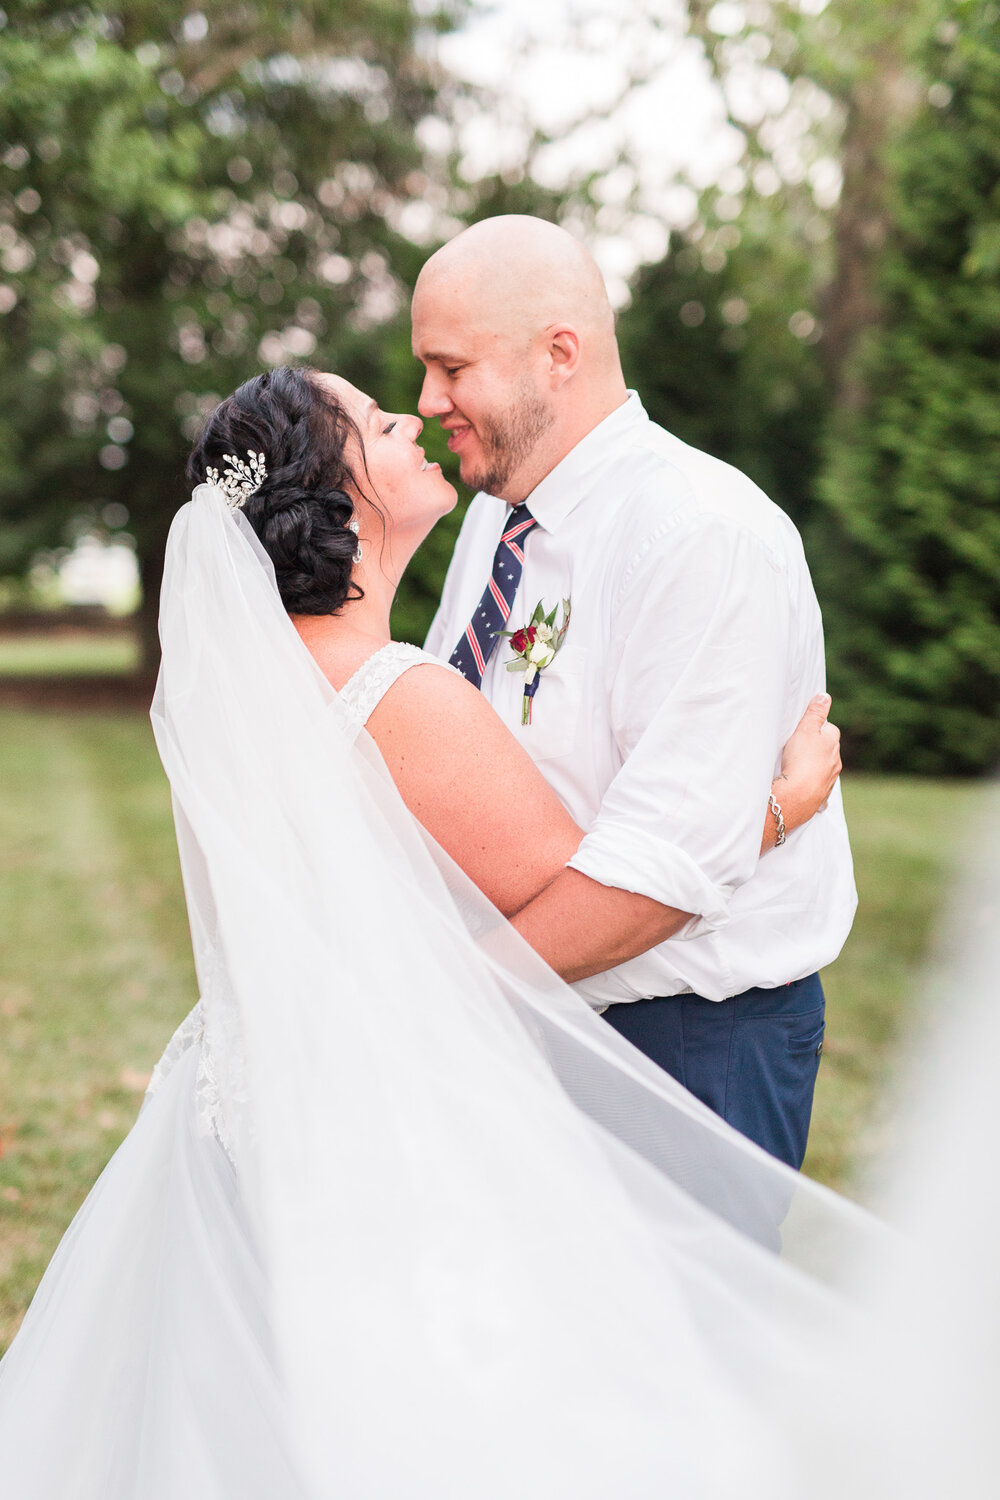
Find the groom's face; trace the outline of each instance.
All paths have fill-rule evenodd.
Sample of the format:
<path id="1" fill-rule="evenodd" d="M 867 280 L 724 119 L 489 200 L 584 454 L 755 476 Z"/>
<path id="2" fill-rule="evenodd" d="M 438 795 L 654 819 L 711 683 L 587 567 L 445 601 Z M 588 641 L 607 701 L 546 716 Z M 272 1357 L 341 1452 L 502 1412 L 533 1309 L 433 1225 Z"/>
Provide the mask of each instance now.
<path id="1" fill-rule="evenodd" d="M 527 496 L 534 482 L 532 457 L 539 442 L 554 420 L 548 395 L 540 376 L 536 351 L 532 341 L 480 325 L 474 313 L 454 298 L 419 288 L 413 302 L 413 349 L 426 371 L 418 408 L 424 418 L 437 417 L 448 436 L 448 448 L 459 456 L 462 483 L 515 503 Z"/>

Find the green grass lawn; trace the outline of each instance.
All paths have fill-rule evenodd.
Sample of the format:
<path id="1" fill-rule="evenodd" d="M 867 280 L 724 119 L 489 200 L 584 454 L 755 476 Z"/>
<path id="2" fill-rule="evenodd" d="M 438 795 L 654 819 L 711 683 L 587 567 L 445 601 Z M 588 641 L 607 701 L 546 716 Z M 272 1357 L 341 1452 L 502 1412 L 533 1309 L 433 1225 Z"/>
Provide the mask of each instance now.
<path id="1" fill-rule="evenodd" d="M 0 715 L 0 881 L 0 1235 L 0 1348 L 6 1344 L 68 1219 L 134 1119 L 149 1070 L 173 1028 L 196 997 L 168 798 L 147 721 L 141 716 L 65 716 L 8 712 Z"/>
<path id="2" fill-rule="evenodd" d="M 121 631 L 103 632 L 81 630 L 69 632 L 40 632 L 36 634 L 0 634 L 0 677 L 18 677 L 42 675 L 127 674 L 137 671 L 139 664 L 139 643 L 134 630 L 125 626 Z"/>
<path id="3" fill-rule="evenodd" d="M 859 914 L 840 958 L 822 974 L 827 998 L 827 1025 L 805 1171 L 831 1186 L 862 1190 L 871 1165 L 891 1144 L 894 1070 L 899 1051 L 897 1043 L 921 1006 L 923 970 L 934 944 L 943 903 L 974 824 L 977 808 L 985 805 L 986 791 L 983 783 L 853 775 L 844 777 L 844 796 L 850 828 L 859 898 Z"/>
<path id="4" fill-rule="evenodd" d="M 167 793 L 147 721 L 142 715 L 60 715 L 10 711 L 0 716 L 0 1349 L 5 1347 L 65 1226 L 135 1116 L 149 1069 L 196 995 Z M 984 793 L 974 785 L 854 777 L 846 785 L 862 901 L 861 913 L 844 956 L 826 974 L 830 1016 L 807 1171 L 840 1187 L 877 1151 L 890 1125 L 884 1106 L 900 1033 L 950 872 L 950 852 L 961 848 L 960 828 Z"/>

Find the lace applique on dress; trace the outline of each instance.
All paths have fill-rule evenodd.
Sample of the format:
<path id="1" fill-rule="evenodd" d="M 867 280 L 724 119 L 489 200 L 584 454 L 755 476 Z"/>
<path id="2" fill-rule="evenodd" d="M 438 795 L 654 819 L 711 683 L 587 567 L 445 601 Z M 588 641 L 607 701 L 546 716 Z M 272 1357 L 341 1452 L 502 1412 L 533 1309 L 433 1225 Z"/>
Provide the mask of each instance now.
<path id="1" fill-rule="evenodd" d="M 142 1109 L 153 1098 L 180 1058 L 194 1045 L 200 1044 L 204 1033 L 204 1012 L 202 1003 L 200 999 L 176 1029 L 152 1071 L 143 1102 Z"/>
<path id="2" fill-rule="evenodd" d="M 422 663 L 445 665 L 435 657 L 419 648 L 406 643 L 391 642 L 368 658 L 341 689 L 338 696 L 341 703 L 357 722 L 359 727 L 363 726 L 383 696 L 405 671 L 411 667 Z"/>
<path id="3" fill-rule="evenodd" d="M 143 1103 L 143 1109 L 156 1094 L 179 1060 L 193 1046 L 198 1048 L 198 1062 L 195 1079 L 195 1097 L 198 1126 L 203 1135 L 215 1135 L 235 1168 L 236 1164 L 235 1142 L 239 1132 L 245 1130 L 252 1136 L 252 1128 L 246 1117 L 249 1101 L 245 1063 L 236 1008 L 220 965 L 205 987 L 205 992 L 174 1033 L 153 1070 Z"/>

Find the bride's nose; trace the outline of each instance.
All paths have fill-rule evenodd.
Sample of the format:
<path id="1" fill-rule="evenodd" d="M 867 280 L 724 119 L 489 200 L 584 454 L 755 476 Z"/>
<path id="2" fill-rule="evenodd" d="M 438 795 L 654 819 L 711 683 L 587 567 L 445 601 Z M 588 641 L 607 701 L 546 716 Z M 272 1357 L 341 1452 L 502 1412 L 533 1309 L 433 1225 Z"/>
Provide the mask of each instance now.
<path id="1" fill-rule="evenodd" d="M 414 442 L 419 437 L 423 429 L 423 422 L 421 418 L 415 414 L 409 414 L 406 419 L 411 425 L 411 438 Z"/>

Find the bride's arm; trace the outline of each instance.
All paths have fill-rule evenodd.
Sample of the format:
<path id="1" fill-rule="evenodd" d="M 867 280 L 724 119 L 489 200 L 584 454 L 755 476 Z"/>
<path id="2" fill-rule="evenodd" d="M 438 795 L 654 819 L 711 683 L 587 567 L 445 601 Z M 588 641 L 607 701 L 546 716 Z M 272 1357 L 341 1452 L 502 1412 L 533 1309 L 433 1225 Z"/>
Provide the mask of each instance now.
<path id="1" fill-rule="evenodd" d="M 826 802 L 841 772 L 840 730 L 828 720 L 831 698 L 824 692 L 813 698 L 783 750 L 781 772 L 770 790 L 781 810 L 786 833 L 790 833 L 810 820 Z M 769 805 L 766 813 L 761 849 L 762 856 L 777 845 L 778 822 Z"/>
<path id="2" fill-rule="evenodd" d="M 406 804 L 423 826 L 506 916 L 514 915 L 560 873 L 584 836 L 554 791 L 481 693 L 465 679 L 442 666 L 426 662 L 405 672 L 382 698 L 366 723 Z"/>
<path id="3" fill-rule="evenodd" d="M 367 725 L 405 802 L 421 823 L 500 910 L 509 916 L 521 911 L 560 875 L 584 836 L 546 780 L 482 694 L 454 672 L 427 662 L 404 673 L 372 712 Z M 784 751 L 783 774 L 772 788 L 781 807 L 788 833 L 812 817 L 828 796 L 839 771 L 839 732 L 825 723 L 829 699 L 814 699 Z M 600 886 L 605 901 L 617 895 L 648 903 L 653 946 L 678 929 L 690 916 L 651 900 Z M 774 847 L 778 825 L 769 807 L 764 809 L 762 852 Z"/>

